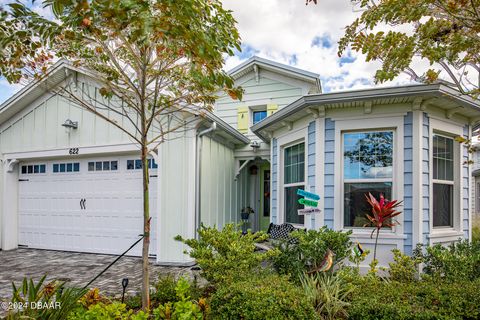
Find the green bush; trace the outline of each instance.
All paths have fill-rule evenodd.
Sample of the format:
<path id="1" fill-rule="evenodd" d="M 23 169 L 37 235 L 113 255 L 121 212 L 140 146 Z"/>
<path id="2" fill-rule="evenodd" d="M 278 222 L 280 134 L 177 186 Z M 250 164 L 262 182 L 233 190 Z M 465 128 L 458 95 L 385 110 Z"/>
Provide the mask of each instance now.
<path id="1" fill-rule="evenodd" d="M 472 219 L 472 242 L 480 242 L 480 217 L 478 216 L 477 216 Z"/>
<path id="2" fill-rule="evenodd" d="M 274 257 L 274 266 L 280 274 L 290 274 L 294 279 L 299 280 L 304 273 L 317 268 L 323 261 L 328 248 L 335 254 L 334 263 L 341 261 L 350 255 L 352 244 L 350 238 L 351 231 L 347 232 L 334 231 L 323 226 L 320 230 L 310 230 L 306 231 L 300 230 L 292 232 L 291 237 L 295 240 L 291 241 L 282 241 L 277 244 L 277 248 L 280 250 L 280 254 Z"/>
<path id="3" fill-rule="evenodd" d="M 421 262 L 420 259 L 403 254 L 399 249 L 393 249 L 392 252 L 394 256 L 394 262 L 389 263 L 389 276 L 390 280 L 402 282 L 410 282 L 415 280 L 417 276 L 417 268 L 419 263 Z"/>
<path id="4" fill-rule="evenodd" d="M 414 254 L 415 258 L 424 263 L 423 271 L 427 276 L 448 281 L 474 280 L 480 278 L 480 242 L 474 242 L 470 243 L 466 240 L 453 243 L 449 246 L 445 247 L 439 244 L 428 247 L 423 251 L 418 245 Z"/>
<path id="5" fill-rule="evenodd" d="M 348 309 L 349 319 L 367 320 L 398 319 L 420 320 L 446 319 L 450 320 L 461 319 L 480 319 L 480 296 L 477 291 L 480 285 L 479 279 L 473 282 L 461 281 L 455 283 L 432 281 L 421 281 L 404 283 L 395 281 L 385 281 L 363 278 L 363 283 L 357 286 L 351 297 L 351 304 Z"/>
<path id="6" fill-rule="evenodd" d="M 254 319 L 318 319 L 310 300 L 308 298 L 303 290 L 289 282 L 287 277 L 269 273 L 251 274 L 249 278 L 237 279 L 233 282 L 225 283 L 221 284 L 211 298 L 211 315 L 213 319 L 241 319 L 245 320 Z"/>
<path id="7" fill-rule="evenodd" d="M 94 304 L 87 308 L 82 307 L 77 309 L 69 316 L 68 320 L 113 320 L 111 319 L 120 320 L 147 320 L 149 316 L 142 311 L 136 313 L 132 310 L 128 310 L 125 304 L 118 302 L 114 302 L 110 304 L 101 302 L 101 303 Z"/>
<path id="8" fill-rule="evenodd" d="M 184 239 L 179 236 L 176 239 L 185 243 L 191 248 L 187 253 L 194 258 L 202 270 L 202 274 L 206 279 L 214 284 L 224 281 L 232 281 L 247 274 L 254 273 L 261 268 L 262 262 L 266 261 L 278 254 L 278 250 L 272 250 L 265 252 L 257 252 L 254 244 L 265 240 L 269 237 L 265 233 L 259 232 L 253 234 L 249 232 L 243 235 L 239 227 L 232 224 L 227 224 L 221 231 L 213 227 L 206 227 L 202 225 L 199 230 L 199 240 L 195 239 Z"/>

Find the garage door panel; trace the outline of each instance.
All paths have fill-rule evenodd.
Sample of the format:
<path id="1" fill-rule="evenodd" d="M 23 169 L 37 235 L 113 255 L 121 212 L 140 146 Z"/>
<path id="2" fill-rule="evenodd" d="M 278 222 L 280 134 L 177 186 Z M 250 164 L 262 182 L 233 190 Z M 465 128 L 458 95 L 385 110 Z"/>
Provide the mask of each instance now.
<path id="1" fill-rule="evenodd" d="M 80 169 L 78 172 L 53 172 L 53 165 L 70 162 L 65 160 L 46 161 L 46 174 L 20 174 L 19 199 L 19 240 L 20 244 L 35 248 L 116 254 L 122 253 L 138 240 L 143 228 L 143 198 L 141 176 L 141 170 L 126 170 L 126 157 L 76 160 Z M 88 171 L 88 162 L 118 161 L 118 171 Z M 152 179 L 150 185 L 151 189 L 150 204 L 152 217 L 156 211 L 156 180 Z M 155 254 L 156 242 L 156 216 L 152 220 L 151 253 Z M 141 242 L 128 254 L 133 255 L 141 255 Z"/>

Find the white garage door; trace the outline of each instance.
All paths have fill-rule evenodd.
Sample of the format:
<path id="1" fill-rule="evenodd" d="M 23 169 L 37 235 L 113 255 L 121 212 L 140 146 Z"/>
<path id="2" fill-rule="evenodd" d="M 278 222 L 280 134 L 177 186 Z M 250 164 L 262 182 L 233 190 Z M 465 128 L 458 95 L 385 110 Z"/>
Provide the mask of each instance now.
<path id="1" fill-rule="evenodd" d="M 19 200 L 19 244 L 34 248 L 112 254 L 120 254 L 132 245 L 143 231 L 143 213 L 141 161 L 132 156 L 128 157 L 117 157 L 50 161 L 24 163 L 20 163 Z M 157 164 L 150 159 L 150 203 L 152 220 L 150 254 L 154 255 L 156 251 L 156 215 Z M 141 256 L 142 241 L 127 254 Z"/>

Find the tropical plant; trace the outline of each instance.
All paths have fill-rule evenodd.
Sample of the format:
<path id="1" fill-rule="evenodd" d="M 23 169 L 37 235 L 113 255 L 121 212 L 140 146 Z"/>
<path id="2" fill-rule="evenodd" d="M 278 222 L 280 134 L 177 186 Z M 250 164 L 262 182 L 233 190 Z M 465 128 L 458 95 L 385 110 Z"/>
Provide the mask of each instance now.
<path id="1" fill-rule="evenodd" d="M 48 75 L 49 68 L 57 58 L 69 60 L 75 75 L 68 78 L 65 84 L 57 87 L 43 86 L 50 92 L 92 113 L 116 129 L 119 135 L 124 134 L 138 146 L 142 162 L 143 190 L 143 256 L 142 303 L 144 309 L 149 308 L 149 265 L 150 225 L 148 156 L 157 150 L 160 144 L 194 127 L 200 117 L 210 110 L 220 90 L 224 90 L 233 98 L 241 98 L 242 91 L 234 86 L 233 80 L 223 69 L 224 55 L 233 55 L 235 48 L 240 50 L 240 38 L 231 12 L 223 8 L 220 0 L 145 1 L 141 0 L 122 0 L 116 1 L 94 0 L 46 0 L 40 1 L 45 10 L 52 9 L 55 19 L 49 20 L 34 12 L 28 3 L 13 1 L 0 10 L 0 74 L 10 82 L 29 81 L 41 79 Z M 86 74 L 88 81 L 76 76 L 77 72 Z"/>
<path id="2" fill-rule="evenodd" d="M 334 265 L 346 258 L 350 255 L 352 244 L 350 238 L 351 231 L 345 232 L 331 230 L 326 227 L 316 230 L 297 230 L 292 232 L 289 239 L 282 240 L 275 244 L 276 247 L 281 253 L 273 258 L 273 264 L 276 270 L 281 274 L 289 274 L 294 280 L 298 281 L 305 272 L 313 273 L 322 270 L 329 270 Z"/>
<path id="3" fill-rule="evenodd" d="M 184 253 L 191 255 L 202 269 L 202 274 L 206 279 L 214 284 L 240 277 L 257 272 L 261 269 L 261 264 L 279 254 L 277 249 L 257 253 L 255 243 L 264 241 L 268 239 L 268 235 L 262 232 L 250 233 L 243 234 L 238 225 L 231 224 L 227 224 L 221 231 L 214 227 L 206 227 L 203 223 L 198 231 L 199 235 L 199 239 L 184 239 L 177 235 L 176 240 L 182 241 L 191 248 Z"/>
<path id="4" fill-rule="evenodd" d="M 113 320 L 111 319 L 120 320 L 146 320 L 149 318 L 147 313 L 140 311 L 136 313 L 132 310 L 128 310 L 125 304 L 119 302 L 107 303 L 100 302 L 92 305 L 87 308 L 78 308 L 73 312 L 69 315 L 68 320 Z"/>
<path id="5" fill-rule="evenodd" d="M 18 287 L 12 282 L 13 294 L 11 301 L 14 306 L 18 306 L 20 308 L 8 312 L 6 319 L 38 319 L 61 320 L 66 319 L 72 310 L 79 305 L 77 301 L 88 291 L 83 289 L 65 287 L 65 283 L 54 281 L 45 284 L 46 274 L 36 283 L 31 279 L 24 278 L 20 287 Z"/>
<path id="6" fill-rule="evenodd" d="M 371 214 L 366 214 L 366 216 L 369 221 L 370 222 L 364 226 L 373 226 L 374 228 L 371 234 L 371 239 L 376 231 L 373 261 L 376 260 L 377 247 L 378 241 L 378 237 L 381 229 L 385 227 L 392 227 L 399 224 L 394 218 L 402 212 L 395 209 L 402 204 L 396 200 L 389 201 L 384 198 L 383 194 L 380 194 L 380 202 L 369 192 L 366 196 L 367 201 L 371 207 Z"/>
<path id="7" fill-rule="evenodd" d="M 393 249 L 392 252 L 394 256 L 394 262 L 389 263 L 389 268 L 388 273 L 391 280 L 402 282 L 409 282 L 413 281 L 417 278 L 418 270 L 418 266 L 421 262 L 421 259 L 404 254 L 398 249 Z"/>
<path id="8" fill-rule="evenodd" d="M 304 274 L 301 278 L 301 284 L 303 289 L 313 305 L 316 311 L 322 319 L 328 320 L 339 319 L 344 319 L 348 317 L 347 309 L 349 305 L 348 298 L 353 289 L 339 277 L 333 274 L 319 273 L 311 275 Z"/>
<path id="9" fill-rule="evenodd" d="M 472 242 L 480 242 L 480 217 L 476 216 L 472 217 Z"/>

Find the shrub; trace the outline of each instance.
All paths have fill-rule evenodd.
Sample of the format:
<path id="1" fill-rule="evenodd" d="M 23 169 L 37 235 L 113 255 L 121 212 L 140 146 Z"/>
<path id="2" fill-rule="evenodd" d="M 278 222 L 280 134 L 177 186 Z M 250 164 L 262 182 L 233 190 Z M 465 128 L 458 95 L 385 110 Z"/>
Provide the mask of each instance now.
<path id="1" fill-rule="evenodd" d="M 298 230 L 291 233 L 291 237 L 296 240 L 292 241 L 282 241 L 277 244 L 277 248 L 280 250 L 280 254 L 274 257 L 274 266 L 280 274 L 290 274 L 295 280 L 299 280 L 304 273 L 317 268 L 323 261 L 328 248 L 334 253 L 334 263 L 341 261 L 351 254 L 351 248 L 352 244 L 350 240 L 351 231 L 347 232 L 334 231 L 322 226 L 321 230 L 307 230 L 309 231 Z"/>
<path id="2" fill-rule="evenodd" d="M 91 305 L 88 309 L 84 308 L 79 308 L 70 314 L 69 319 L 72 320 L 109 320 L 113 319 L 120 320 L 148 320 L 148 315 L 141 311 L 135 314 L 133 310 L 127 310 L 126 305 L 118 302 L 109 303 L 105 303 L 101 302 L 96 304 Z"/>
<path id="3" fill-rule="evenodd" d="M 251 274 L 250 278 L 238 279 L 230 283 L 222 283 L 211 297 L 211 315 L 213 319 L 242 319 L 246 320 L 253 319 L 317 319 L 313 306 L 303 290 L 289 282 L 287 277 L 270 273 L 266 274 L 264 273 L 259 275 Z"/>
<path id="4" fill-rule="evenodd" d="M 204 310 L 206 314 L 206 306 L 203 311 L 197 303 L 193 302 L 189 294 L 191 290 L 190 284 L 188 280 L 182 277 L 176 283 L 175 289 L 177 300 L 175 303 L 169 302 L 163 305 L 161 305 L 156 309 L 153 312 L 155 319 L 174 319 L 172 320 L 180 319 L 191 320 L 200 319 L 204 318 Z"/>
<path id="5" fill-rule="evenodd" d="M 394 262 L 389 263 L 389 268 L 388 272 L 391 280 L 402 282 L 410 282 L 415 280 L 417 273 L 417 265 L 421 262 L 418 258 L 412 257 L 408 255 L 403 254 L 399 249 L 393 249 L 392 252 L 394 256 Z"/>
<path id="6" fill-rule="evenodd" d="M 427 276 L 449 281 L 466 280 L 473 280 L 480 277 L 480 242 L 469 243 L 467 240 L 452 243 L 449 247 L 445 247 L 439 244 L 426 248 L 424 253 L 418 245 L 413 256 L 424 263 L 423 271 Z"/>
<path id="7" fill-rule="evenodd" d="M 362 284 L 357 287 L 351 297 L 351 304 L 348 309 L 349 319 L 373 320 L 408 319 L 414 320 L 445 319 L 478 319 L 480 315 L 480 295 L 478 294 L 479 280 L 472 282 L 460 281 L 455 283 L 432 281 L 421 281 L 405 283 L 394 281 L 383 281 L 364 278 Z"/>
<path id="8" fill-rule="evenodd" d="M 262 262 L 268 260 L 278 254 L 277 250 L 272 250 L 265 252 L 256 252 L 255 242 L 265 241 L 269 236 L 262 232 L 242 234 L 242 231 L 236 226 L 232 224 L 227 224 L 222 230 L 202 225 L 199 230 L 199 240 L 195 239 L 184 239 L 179 236 L 176 239 L 185 243 L 191 248 L 187 253 L 194 258 L 202 270 L 202 275 L 209 281 L 215 284 L 226 280 L 231 281 L 246 274 L 255 273 L 261 266 Z"/>
<path id="9" fill-rule="evenodd" d="M 347 298 L 352 290 L 341 278 L 331 274 L 318 273 L 312 276 L 304 275 L 301 279 L 302 287 L 315 309 L 322 319 L 329 320 L 346 318 L 348 314 L 346 309 L 348 306 Z"/>
<path id="10" fill-rule="evenodd" d="M 472 241 L 475 242 L 480 242 L 480 218 L 479 216 L 475 216 L 472 220 Z"/>

